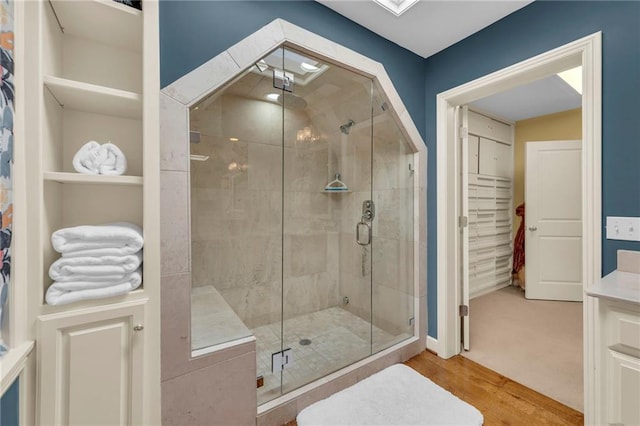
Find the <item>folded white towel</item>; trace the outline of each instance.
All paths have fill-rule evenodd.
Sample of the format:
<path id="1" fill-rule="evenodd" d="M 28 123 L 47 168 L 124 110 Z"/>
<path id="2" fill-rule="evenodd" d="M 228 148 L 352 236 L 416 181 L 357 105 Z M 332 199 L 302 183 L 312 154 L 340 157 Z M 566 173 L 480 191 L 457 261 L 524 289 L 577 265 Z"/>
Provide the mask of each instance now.
<path id="1" fill-rule="evenodd" d="M 107 175 L 121 175 L 125 173 L 127 166 L 126 158 L 120 149 L 115 145 L 111 143 L 106 143 L 102 145 L 95 141 L 90 141 L 83 145 L 80 149 L 74 156 L 73 161 L 73 165 L 75 170 L 80 173 L 96 175 L 98 174 Z"/>
<path id="2" fill-rule="evenodd" d="M 143 243 L 142 229 L 134 224 L 123 222 L 103 225 L 84 225 L 68 228 L 64 228 L 54 232 L 51 238 L 54 249 L 58 252 L 67 257 L 102 256 L 122 256 L 136 253 L 142 249 Z"/>
<path id="3" fill-rule="evenodd" d="M 122 280 L 110 282 L 81 281 L 61 282 L 55 282 L 48 288 L 45 298 L 46 302 L 51 305 L 61 305 L 75 302 L 83 300 L 96 299 L 117 296 L 125 294 L 139 287 L 142 282 L 142 271 L 140 267 L 138 270 L 128 275 Z"/>
<path id="4" fill-rule="evenodd" d="M 102 158 L 104 156 L 103 160 L 99 166 L 99 173 L 103 175 L 121 175 L 125 173 L 127 166 L 126 158 L 120 149 L 115 145 L 111 143 L 107 143 L 102 145 L 100 149 Z"/>
<path id="5" fill-rule="evenodd" d="M 61 282 L 66 281 L 103 281 L 122 280 L 126 275 L 138 270 L 143 258 L 142 251 L 131 255 L 119 256 L 81 257 L 61 257 L 52 264 L 49 269 L 49 275 L 52 280 Z"/>
<path id="6" fill-rule="evenodd" d="M 89 141 L 78 150 L 74 157 L 72 162 L 75 170 L 80 173 L 95 175 L 99 174 L 99 165 L 102 160 L 100 157 L 101 153 L 100 151 L 101 145 L 95 141 Z"/>

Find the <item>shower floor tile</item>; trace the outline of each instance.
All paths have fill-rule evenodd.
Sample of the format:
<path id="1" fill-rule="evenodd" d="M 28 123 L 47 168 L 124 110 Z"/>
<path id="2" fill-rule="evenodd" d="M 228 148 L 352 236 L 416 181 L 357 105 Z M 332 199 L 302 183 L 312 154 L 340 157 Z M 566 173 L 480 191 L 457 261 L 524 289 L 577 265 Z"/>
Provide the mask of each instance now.
<path id="1" fill-rule="evenodd" d="M 257 339 L 257 374 L 264 376 L 264 386 L 258 389 L 258 404 L 266 402 L 279 396 L 282 380 L 282 393 L 286 393 L 368 356 L 372 353 L 372 346 L 369 341 L 372 331 L 374 342 L 381 342 L 381 346 L 374 344 L 373 353 L 380 348 L 390 346 L 390 342 L 399 342 L 409 336 L 394 336 L 377 327 L 373 327 L 366 321 L 339 307 L 334 307 L 320 311 L 285 320 L 283 325 L 277 323 L 261 326 L 251 330 Z M 282 373 L 271 373 L 271 354 L 281 350 L 280 339 L 281 327 L 284 333 L 284 349 L 291 348 L 293 361 Z M 311 340 L 310 345 L 300 345 L 301 338 Z"/>

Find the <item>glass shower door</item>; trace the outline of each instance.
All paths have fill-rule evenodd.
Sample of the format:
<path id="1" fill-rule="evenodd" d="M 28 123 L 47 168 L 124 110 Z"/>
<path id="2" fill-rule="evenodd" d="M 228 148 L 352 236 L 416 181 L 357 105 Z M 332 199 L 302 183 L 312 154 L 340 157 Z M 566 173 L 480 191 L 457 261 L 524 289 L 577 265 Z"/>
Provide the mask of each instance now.
<path id="1" fill-rule="evenodd" d="M 373 217 L 363 217 L 362 207 L 364 202 L 372 199 L 371 183 L 372 137 L 371 80 L 353 72 L 285 48 L 284 55 L 284 71 L 292 83 L 283 97 L 284 116 L 283 227 L 283 313 L 282 334 L 284 355 L 288 363 L 282 371 L 282 393 L 288 392 L 366 357 L 371 354 L 371 246 Z"/>
<path id="2" fill-rule="evenodd" d="M 227 85 L 190 108 L 191 318 L 192 353 L 203 354 L 220 344 L 252 336 L 256 336 L 258 401 L 260 405 L 412 336 L 414 292 L 413 263 L 413 241 L 414 187 L 412 173 L 413 153 L 384 98 L 370 78 L 282 46 L 268 54 Z"/>

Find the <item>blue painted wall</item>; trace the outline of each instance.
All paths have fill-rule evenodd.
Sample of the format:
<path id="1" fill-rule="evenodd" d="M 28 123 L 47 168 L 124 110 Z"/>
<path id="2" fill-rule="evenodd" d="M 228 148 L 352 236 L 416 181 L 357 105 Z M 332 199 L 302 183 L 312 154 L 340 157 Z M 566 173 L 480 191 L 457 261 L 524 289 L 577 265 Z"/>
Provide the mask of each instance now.
<path id="1" fill-rule="evenodd" d="M 349 48 L 382 63 L 387 71 L 417 127 L 424 137 L 425 121 L 424 88 L 424 59 L 385 39 L 314 1 L 164 1 L 160 1 L 160 43 L 161 87 L 166 86 L 277 18 L 281 18 Z"/>
<path id="2" fill-rule="evenodd" d="M 429 335 L 437 338 L 436 239 L 436 127 L 435 97 L 438 93 L 598 31 L 603 33 L 603 215 L 640 216 L 640 128 L 637 124 L 640 112 L 640 2 L 537 1 L 436 55 L 425 60 L 315 2 L 309 1 L 160 1 L 160 51 L 162 87 L 195 68 L 276 18 L 284 19 L 383 63 L 429 148 L 428 205 L 428 271 Z M 640 244 L 603 240 L 603 274 L 615 269 L 616 250 L 620 248 L 640 250 Z"/>
<path id="3" fill-rule="evenodd" d="M 15 380 L 13 384 L 9 387 L 0 400 L 0 425 L 5 426 L 18 426 L 19 422 L 19 380 Z"/>
<path id="4" fill-rule="evenodd" d="M 606 216 L 640 216 L 640 2 L 608 2 L 576 1 L 559 2 L 537 1 L 426 60 L 426 139 L 429 150 L 428 201 L 429 211 L 428 238 L 428 307 L 429 335 L 437 338 L 436 250 L 436 172 L 436 94 L 598 31 L 603 33 L 602 167 L 603 223 Z M 640 244 L 607 240 L 603 238 L 602 255 L 603 275 L 616 268 L 616 250 L 623 248 L 640 250 Z"/>

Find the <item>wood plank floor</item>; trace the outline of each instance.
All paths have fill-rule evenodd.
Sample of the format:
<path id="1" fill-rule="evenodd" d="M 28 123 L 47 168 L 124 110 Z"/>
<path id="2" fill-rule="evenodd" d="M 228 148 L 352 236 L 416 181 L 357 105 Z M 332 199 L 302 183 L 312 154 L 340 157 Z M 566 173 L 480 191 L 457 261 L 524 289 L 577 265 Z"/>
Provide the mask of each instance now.
<path id="1" fill-rule="evenodd" d="M 556 401 L 509 379 L 462 356 L 457 356 L 444 360 L 429 352 L 425 351 L 405 363 L 432 381 L 478 409 L 484 415 L 484 425 L 583 425 L 583 414 Z"/>
<path id="2" fill-rule="evenodd" d="M 405 362 L 405 363 L 438 385 L 477 408 L 484 415 L 484 425 L 583 425 L 583 414 L 461 356 L 457 356 L 445 360 L 432 353 L 426 351 Z M 291 421 L 285 426 L 297 426 L 297 422 Z"/>

